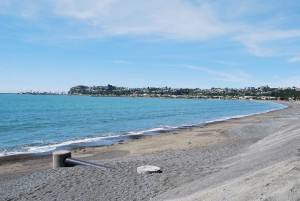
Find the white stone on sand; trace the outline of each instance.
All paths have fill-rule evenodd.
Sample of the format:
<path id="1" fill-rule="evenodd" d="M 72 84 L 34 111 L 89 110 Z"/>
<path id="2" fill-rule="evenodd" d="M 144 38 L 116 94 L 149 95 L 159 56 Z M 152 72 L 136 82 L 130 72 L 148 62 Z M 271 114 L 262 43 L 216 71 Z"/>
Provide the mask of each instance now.
<path id="1" fill-rule="evenodd" d="M 148 165 L 144 165 L 146 166 L 141 166 L 137 167 L 137 172 L 140 174 L 148 174 L 157 173 L 161 173 L 161 171 L 160 167 Z"/>

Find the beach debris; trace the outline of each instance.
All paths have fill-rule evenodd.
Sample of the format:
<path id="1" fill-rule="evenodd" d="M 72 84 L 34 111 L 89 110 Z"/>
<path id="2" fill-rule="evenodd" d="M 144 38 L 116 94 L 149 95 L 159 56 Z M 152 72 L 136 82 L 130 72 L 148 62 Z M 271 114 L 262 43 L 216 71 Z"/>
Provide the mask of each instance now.
<path id="1" fill-rule="evenodd" d="M 64 162 L 67 166 L 68 167 L 73 167 L 79 165 L 87 166 L 91 167 L 100 168 L 104 168 L 111 169 L 112 167 L 107 166 L 98 164 L 85 161 L 73 158 L 66 158 Z"/>
<path id="2" fill-rule="evenodd" d="M 70 158 L 71 157 L 71 153 L 70 151 L 62 150 L 61 151 L 57 151 L 52 153 L 53 159 L 53 169 L 55 169 L 59 167 L 67 167 L 67 166 L 64 162 L 66 158 Z"/>
<path id="3" fill-rule="evenodd" d="M 61 151 L 57 151 L 52 153 L 53 159 L 53 169 L 55 169 L 61 167 L 72 167 L 77 165 L 81 165 L 86 166 L 100 168 L 113 168 L 108 166 L 98 164 L 85 161 L 84 161 L 77 159 L 71 158 L 71 153 L 70 151 L 62 150 Z"/>
<path id="4" fill-rule="evenodd" d="M 147 174 L 158 173 L 162 173 L 161 168 L 156 166 L 146 165 L 145 166 L 141 166 L 137 167 L 137 172 L 140 174 Z"/>

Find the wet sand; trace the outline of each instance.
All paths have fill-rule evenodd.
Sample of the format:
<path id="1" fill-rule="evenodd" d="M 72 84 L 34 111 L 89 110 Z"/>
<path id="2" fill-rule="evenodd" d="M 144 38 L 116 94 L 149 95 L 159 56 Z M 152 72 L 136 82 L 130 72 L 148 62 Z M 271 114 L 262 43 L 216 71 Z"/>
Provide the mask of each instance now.
<path id="1" fill-rule="evenodd" d="M 60 168 L 53 171 L 51 156 L 6 158 L 0 159 L 0 200 L 151 200 L 271 200 L 300 200 L 300 178 L 299 150 L 300 130 L 300 104 L 289 104 L 290 108 L 269 113 L 214 123 L 201 127 L 183 129 L 165 133 L 155 136 L 138 137 L 130 141 L 123 141 L 118 144 L 109 146 L 80 148 L 72 151 L 72 157 L 114 167 L 114 169 L 99 169 L 88 167 L 78 166 L 70 168 Z M 155 165 L 161 167 L 163 173 L 147 175 L 139 175 L 135 169 L 141 165 Z"/>

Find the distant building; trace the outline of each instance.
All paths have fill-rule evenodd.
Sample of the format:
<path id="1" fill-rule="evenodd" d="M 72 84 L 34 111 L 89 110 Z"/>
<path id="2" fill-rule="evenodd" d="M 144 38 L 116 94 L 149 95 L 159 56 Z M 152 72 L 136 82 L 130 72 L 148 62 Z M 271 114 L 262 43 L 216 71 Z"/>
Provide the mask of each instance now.
<path id="1" fill-rule="evenodd" d="M 255 87 L 246 87 L 245 90 L 252 91 L 250 90 L 255 90 Z"/>
<path id="2" fill-rule="evenodd" d="M 264 100 L 277 100 L 277 98 L 275 97 L 265 96 L 261 96 L 261 99 Z"/>
<path id="3" fill-rule="evenodd" d="M 265 86 L 261 86 L 260 89 L 262 91 L 268 90 L 269 88 L 269 86 L 267 85 Z"/>

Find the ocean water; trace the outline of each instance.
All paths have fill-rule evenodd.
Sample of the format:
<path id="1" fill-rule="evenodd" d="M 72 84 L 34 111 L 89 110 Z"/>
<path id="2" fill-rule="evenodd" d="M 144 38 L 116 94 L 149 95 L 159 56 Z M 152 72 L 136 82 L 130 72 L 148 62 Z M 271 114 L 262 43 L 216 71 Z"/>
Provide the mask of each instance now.
<path id="1" fill-rule="evenodd" d="M 171 99 L 133 98 L 96 97 L 82 96 L 57 96 L 2 94 L 0 96 L 0 156 L 28 153 L 43 153 L 59 149 L 80 146 L 100 145 L 111 144 L 118 140 L 130 138 L 131 135 L 138 135 L 145 134 L 149 135 L 156 134 L 160 131 L 176 129 L 181 127 L 202 125 L 211 122 L 218 121 L 235 117 L 240 117 L 284 108 L 285 106 L 278 104 L 264 102 L 242 101 Z"/>

